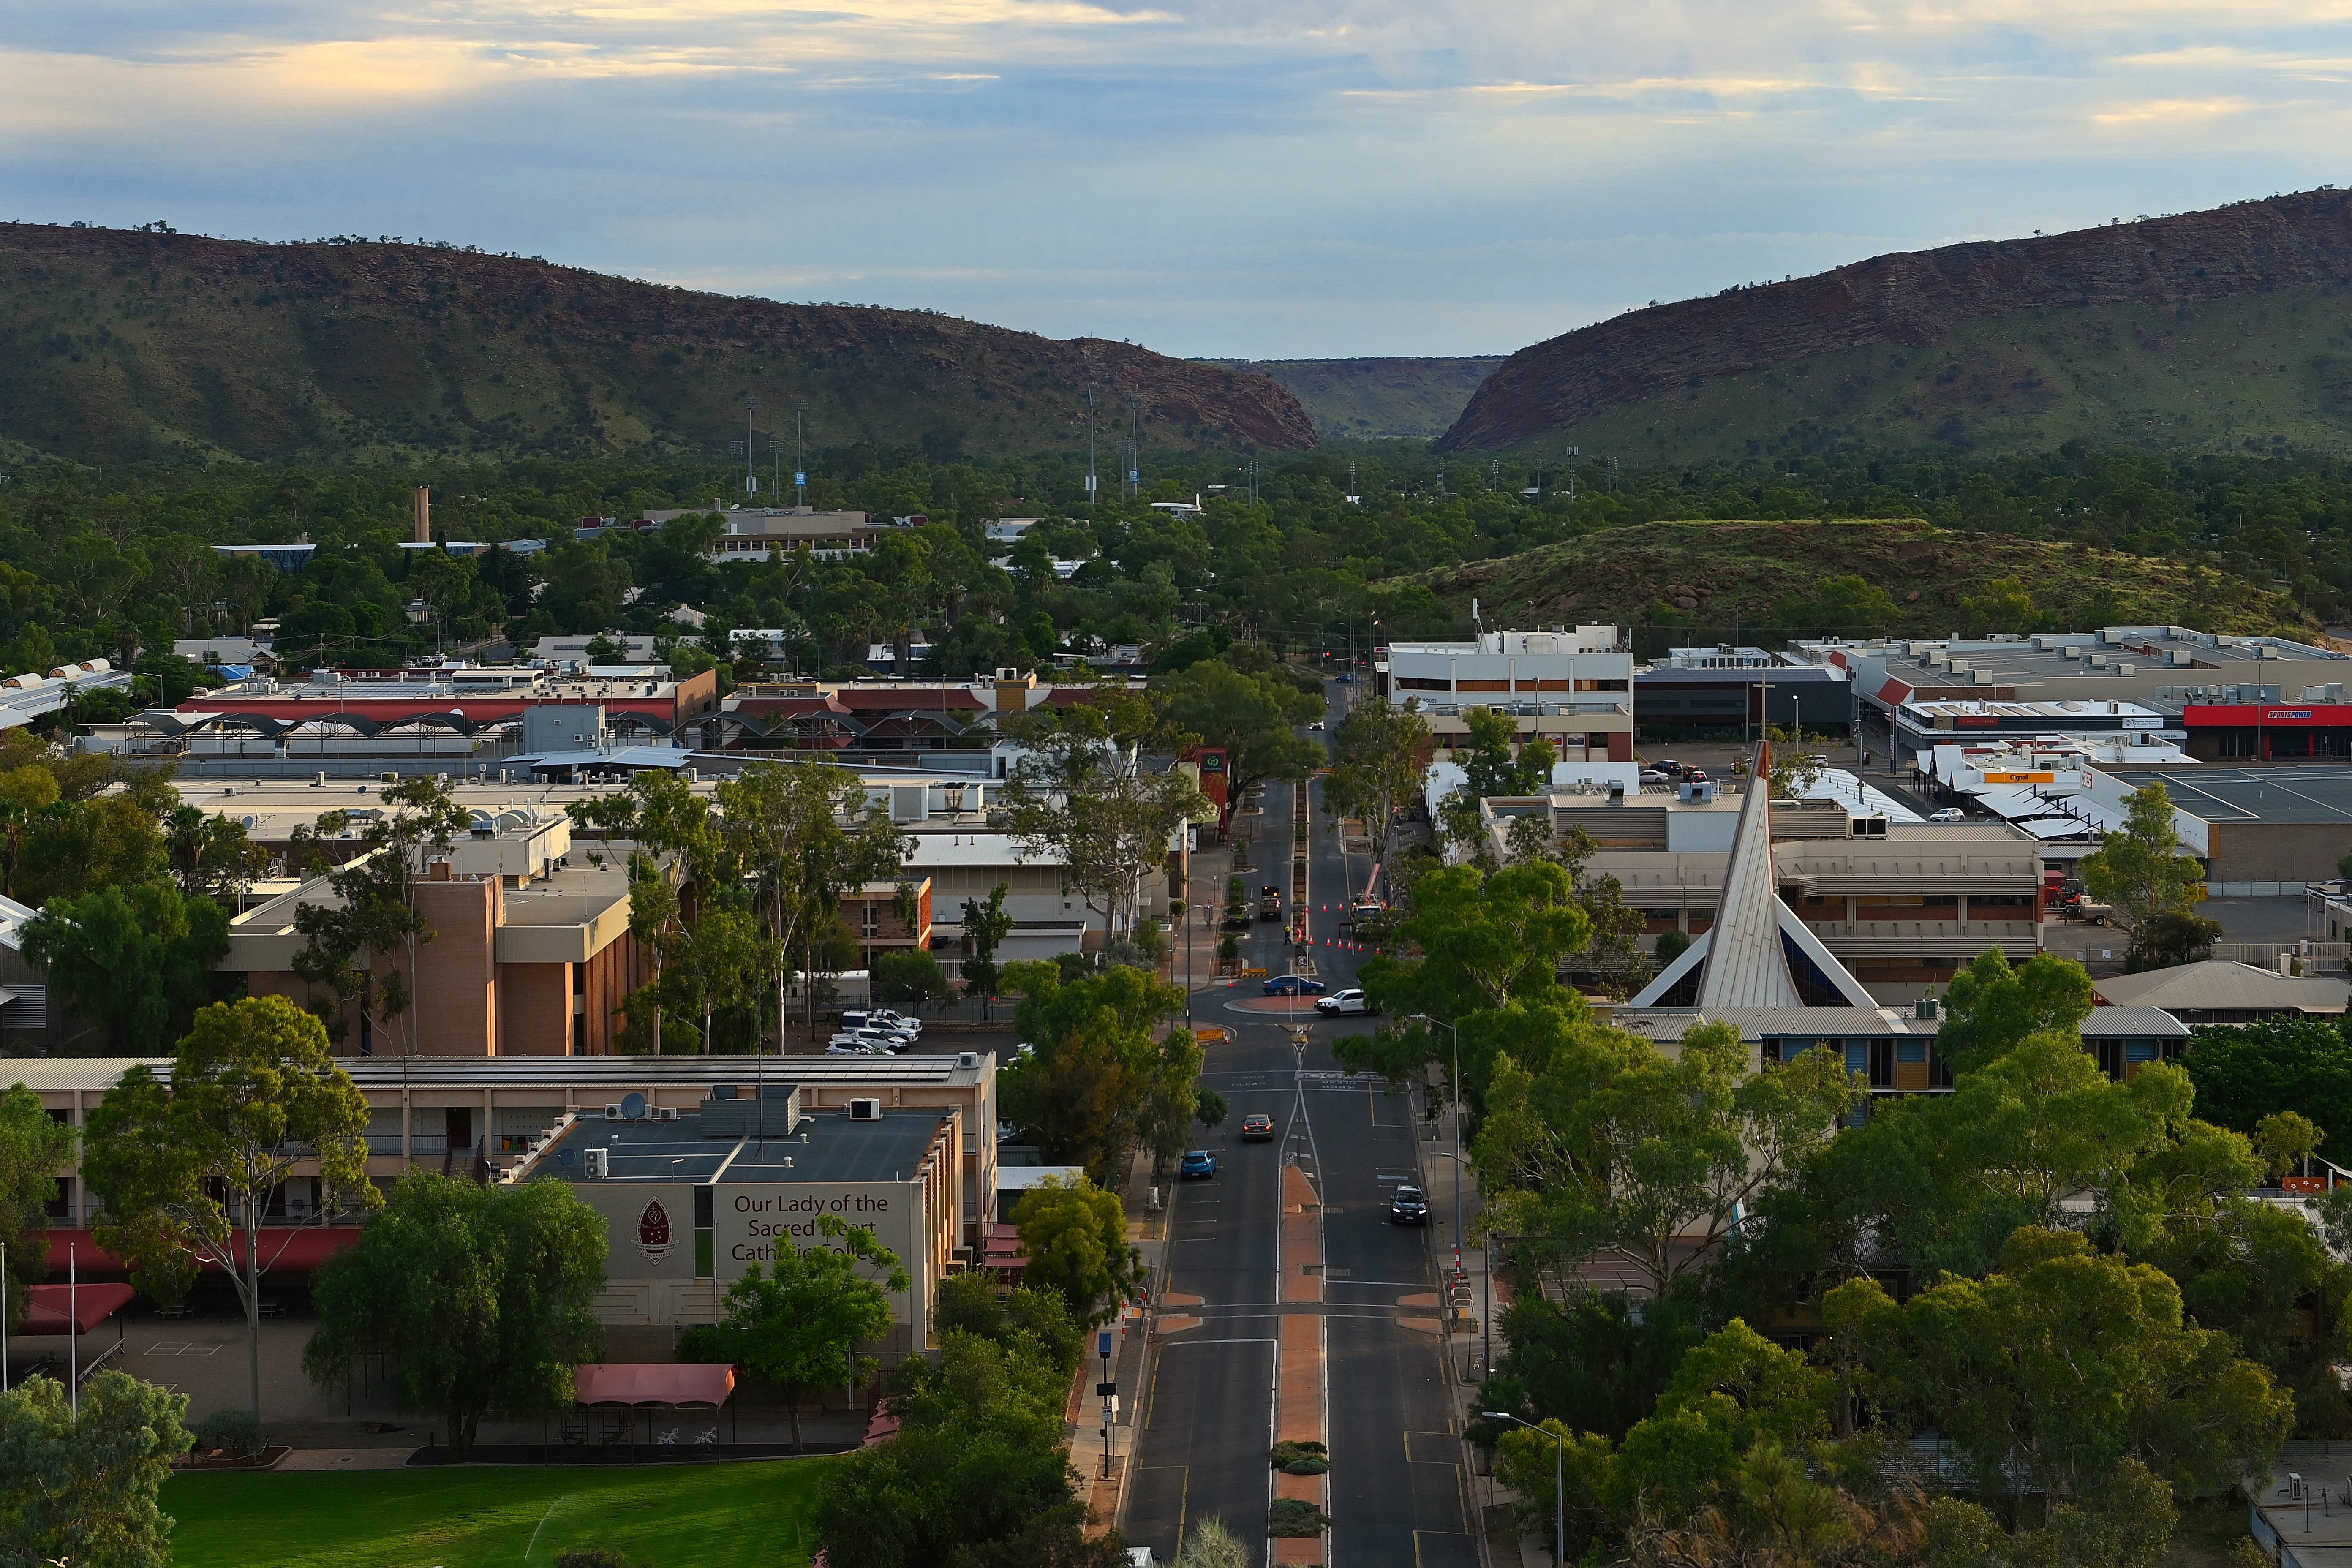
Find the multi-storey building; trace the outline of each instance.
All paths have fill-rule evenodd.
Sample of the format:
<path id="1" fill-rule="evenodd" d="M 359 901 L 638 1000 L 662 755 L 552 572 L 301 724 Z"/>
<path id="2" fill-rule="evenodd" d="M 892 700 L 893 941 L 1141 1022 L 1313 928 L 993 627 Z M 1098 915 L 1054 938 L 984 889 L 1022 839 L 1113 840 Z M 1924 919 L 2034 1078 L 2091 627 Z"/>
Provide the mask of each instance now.
<path id="1" fill-rule="evenodd" d="M 1513 715 L 1521 741 L 1549 740 L 1567 761 L 1632 761 L 1634 726 L 1633 659 L 1614 625 L 1586 625 L 1570 630 L 1485 632 L 1469 643 L 1394 643 L 1375 659 L 1376 687 L 1397 703 L 1416 698 L 1441 747 L 1467 733 L 1466 709 L 1485 707 Z"/>

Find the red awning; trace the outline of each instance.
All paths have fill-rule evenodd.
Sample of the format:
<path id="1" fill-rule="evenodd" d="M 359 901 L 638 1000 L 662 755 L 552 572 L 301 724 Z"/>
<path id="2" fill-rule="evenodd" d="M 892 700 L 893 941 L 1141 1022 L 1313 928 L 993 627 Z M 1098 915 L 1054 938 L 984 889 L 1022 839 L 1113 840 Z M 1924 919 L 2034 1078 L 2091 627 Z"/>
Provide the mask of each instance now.
<path id="1" fill-rule="evenodd" d="M 583 1405 L 704 1405 L 715 1407 L 726 1402 L 735 1384 L 735 1373 L 730 1365 L 701 1363 L 603 1363 L 575 1367 L 576 1400 Z"/>
<path id="2" fill-rule="evenodd" d="M 258 1251 L 263 1270 L 281 1269 L 300 1274 L 313 1271 L 329 1258 L 354 1244 L 362 1232 L 359 1226 L 309 1226 L 298 1228 L 264 1227 L 259 1234 Z M 67 1273 L 69 1243 L 82 1272 L 124 1272 L 127 1264 L 98 1247 L 89 1229 L 52 1228 L 44 1234 L 49 1244 L 47 1261 L 51 1277 L 61 1278 Z M 242 1233 L 232 1239 L 236 1257 L 243 1260 Z M 219 1271 L 206 1260 L 199 1265 L 205 1273 Z"/>
<path id="3" fill-rule="evenodd" d="M 84 1283 L 76 1287 L 66 1285 L 37 1285 L 29 1288 L 29 1299 L 17 1332 L 27 1335 L 66 1335 L 77 1322 L 79 1332 L 88 1334 L 131 1300 L 135 1293 L 130 1285 L 116 1283 Z"/>

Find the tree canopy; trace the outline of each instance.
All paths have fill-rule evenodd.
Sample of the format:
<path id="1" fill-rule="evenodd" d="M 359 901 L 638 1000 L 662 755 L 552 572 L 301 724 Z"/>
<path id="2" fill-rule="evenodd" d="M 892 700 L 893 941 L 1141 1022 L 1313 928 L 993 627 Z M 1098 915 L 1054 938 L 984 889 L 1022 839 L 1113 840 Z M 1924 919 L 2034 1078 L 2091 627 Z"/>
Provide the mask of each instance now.
<path id="1" fill-rule="evenodd" d="M 442 1417 L 455 1456 L 469 1454 L 484 1413 L 496 1409 L 521 1414 L 558 1408 L 571 1397 L 572 1366 L 594 1358 L 603 1336 L 591 1309 L 604 1285 L 608 1231 L 604 1220 L 560 1181 L 494 1185 L 412 1170 L 352 1246 L 322 1263 L 312 1280 L 319 1326 L 303 1350 L 303 1370 L 323 1387 L 348 1383 L 365 1365 L 383 1368 L 402 1405 Z"/>

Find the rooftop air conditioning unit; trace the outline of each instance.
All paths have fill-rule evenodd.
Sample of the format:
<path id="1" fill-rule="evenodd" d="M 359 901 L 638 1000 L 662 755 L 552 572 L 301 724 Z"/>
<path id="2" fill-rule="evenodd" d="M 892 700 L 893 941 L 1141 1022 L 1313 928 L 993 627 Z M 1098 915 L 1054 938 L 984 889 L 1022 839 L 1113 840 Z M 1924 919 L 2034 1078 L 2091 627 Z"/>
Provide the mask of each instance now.
<path id="1" fill-rule="evenodd" d="M 851 1121 L 877 1121 L 882 1118 L 881 1102 L 878 1098 L 861 1097 L 850 1099 L 847 1102 L 848 1114 Z"/>
<path id="2" fill-rule="evenodd" d="M 623 1107 L 616 1103 L 608 1103 L 603 1107 L 604 1119 L 608 1121 L 618 1121 L 624 1120 Z"/>
<path id="3" fill-rule="evenodd" d="M 980 1064 L 980 1053 L 970 1051 L 959 1052 L 956 1059 L 957 1067 L 964 1069 L 976 1068 Z"/>
<path id="4" fill-rule="evenodd" d="M 2137 675 L 2137 666 L 2129 664 L 2119 664 L 2114 667 L 2116 674 L 2127 677 Z"/>
<path id="5" fill-rule="evenodd" d="M 676 1107 L 656 1107 L 651 1110 L 651 1119 L 656 1121 L 674 1121 L 678 1119 L 679 1110 Z"/>
<path id="6" fill-rule="evenodd" d="M 2103 654 L 2094 654 L 2089 656 L 2089 666 L 2094 668 L 2102 668 L 2106 667 L 2108 661 L 2106 656 Z"/>
<path id="7" fill-rule="evenodd" d="M 584 1175 L 589 1179 L 606 1179 L 609 1174 L 609 1151 L 601 1147 L 590 1147 L 583 1151 Z"/>

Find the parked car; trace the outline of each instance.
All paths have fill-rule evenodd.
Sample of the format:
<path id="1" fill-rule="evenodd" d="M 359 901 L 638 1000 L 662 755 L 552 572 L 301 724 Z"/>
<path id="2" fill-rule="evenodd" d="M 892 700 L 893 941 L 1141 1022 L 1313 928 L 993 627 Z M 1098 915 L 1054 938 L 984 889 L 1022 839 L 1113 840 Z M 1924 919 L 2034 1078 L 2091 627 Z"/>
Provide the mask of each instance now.
<path id="1" fill-rule="evenodd" d="M 1216 1162 L 1213 1154 L 1205 1150 L 1188 1151 L 1181 1157 L 1179 1173 L 1181 1180 L 1213 1178 L 1216 1171 Z"/>
<path id="2" fill-rule="evenodd" d="M 1349 988 L 1318 998 L 1315 1004 L 1316 1011 L 1327 1016 L 1359 1015 L 1373 1013 L 1377 1010 L 1370 1005 L 1360 989 Z"/>
<path id="3" fill-rule="evenodd" d="M 1394 1190 L 1390 1211 L 1390 1222 L 1399 1224 L 1426 1224 L 1428 1219 L 1428 1205 L 1425 1194 L 1418 1187 L 1402 1185 Z"/>
<path id="4" fill-rule="evenodd" d="M 1959 807 L 1945 807 L 1930 814 L 1927 820 L 1934 823 L 1951 823 L 1964 820 L 1966 813 Z"/>
<path id="5" fill-rule="evenodd" d="M 898 1027 L 919 1036 L 925 1026 L 922 1019 L 887 1008 L 870 1010 L 867 1016 L 888 1026 Z"/>
<path id="6" fill-rule="evenodd" d="M 911 1037 L 920 1036 L 920 1024 L 889 1012 L 845 1012 L 842 1017 L 842 1027 L 848 1031 L 870 1030 Z"/>
<path id="7" fill-rule="evenodd" d="M 1326 721 L 1318 720 L 1310 723 L 1307 727 L 1310 731 L 1322 731 L 1326 730 Z"/>
<path id="8" fill-rule="evenodd" d="M 1268 978 L 1263 984 L 1263 994 L 1269 996 L 1283 995 L 1321 995 L 1327 988 L 1320 981 L 1294 974 L 1285 974 Z"/>
<path id="9" fill-rule="evenodd" d="M 1685 772 L 1685 765 L 1678 761 L 1671 759 L 1660 759 L 1650 764 L 1654 770 L 1671 776 L 1679 775 Z"/>
<path id="10" fill-rule="evenodd" d="M 1642 786 L 1664 785 L 1673 782 L 1673 776 L 1661 770 L 1654 769 L 1644 769 L 1638 774 L 1638 782 Z"/>
<path id="11" fill-rule="evenodd" d="M 1264 1113 L 1252 1113 L 1244 1117 L 1240 1125 L 1240 1136 L 1244 1142 L 1270 1141 L 1275 1137 L 1275 1124 L 1270 1115 Z"/>

